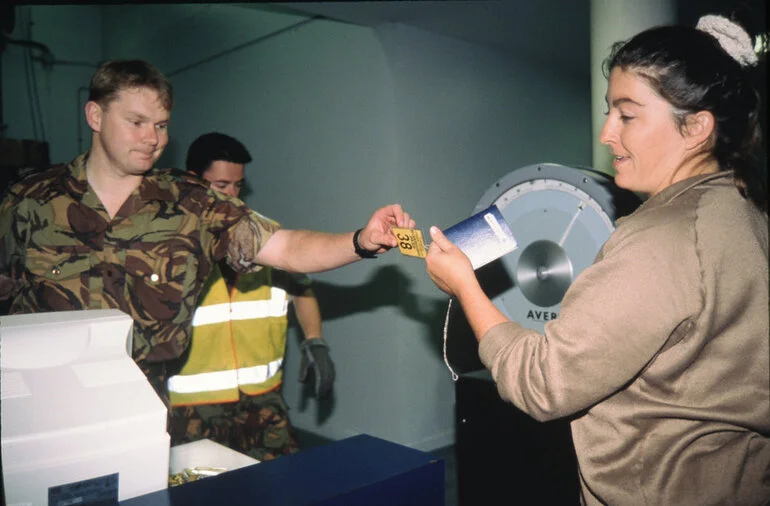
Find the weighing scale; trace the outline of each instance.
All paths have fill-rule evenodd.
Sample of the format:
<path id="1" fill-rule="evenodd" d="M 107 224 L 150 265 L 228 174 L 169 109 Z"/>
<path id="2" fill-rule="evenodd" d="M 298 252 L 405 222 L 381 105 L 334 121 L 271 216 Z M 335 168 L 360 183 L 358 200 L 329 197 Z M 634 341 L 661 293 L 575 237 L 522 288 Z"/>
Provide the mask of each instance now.
<path id="1" fill-rule="evenodd" d="M 525 326 L 542 332 L 546 323 L 558 317 L 561 300 L 576 276 L 591 264 L 602 246 L 614 230 L 614 221 L 638 208 L 641 200 L 632 192 L 618 188 L 609 175 L 592 169 L 549 163 L 540 163 L 516 169 L 491 185 L 479 200 L 471 215 L 495 204 L 505 219 L 519 245 L 517 249 L 495 261 L 478 269 L 476 273 L 482 287 L 491 300 L 508 318 Z M 453 370 L 459 374 L 484 368 L 478 358 L 477 343 L 458 304 L 450 304 L 447 316 L 447 359 Z"/>

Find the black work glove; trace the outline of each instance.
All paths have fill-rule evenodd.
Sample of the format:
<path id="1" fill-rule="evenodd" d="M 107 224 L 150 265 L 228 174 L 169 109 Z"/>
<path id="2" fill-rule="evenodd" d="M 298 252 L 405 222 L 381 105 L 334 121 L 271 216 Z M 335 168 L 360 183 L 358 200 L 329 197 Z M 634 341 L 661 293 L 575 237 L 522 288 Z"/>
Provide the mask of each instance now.
<path id="1" fill-rule="evenodd" d="M 301 360 L 300 365 L 300 373 L 299 380 L 304 383 L 308 377 L 311 368 L 314 370 L 315 378 L 315 395 L 319 398 L 326 396 L 331 390 L 335 377 L 335 370 L 334 365 L 329 355 L 329 347 L 323 338 L 310 338 L 303 341 L 300 345 Z"/>

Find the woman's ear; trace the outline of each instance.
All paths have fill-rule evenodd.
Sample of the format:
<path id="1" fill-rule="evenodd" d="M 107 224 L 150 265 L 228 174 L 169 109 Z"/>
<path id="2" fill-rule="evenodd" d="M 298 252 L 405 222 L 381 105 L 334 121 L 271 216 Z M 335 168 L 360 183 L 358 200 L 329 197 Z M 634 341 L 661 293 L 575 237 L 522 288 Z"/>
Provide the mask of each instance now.
<path id="1" fill-rule="evenodd" d="M 85 106 L 85 117 L 88 124 L 91 129 L 96 132 L 100 132 L 103 113 L 101 106 L 97 103 L 93 101 L 88 101 Z"/>
<path id="2" fill-rule="evenodd" d="M 686 146 L 691 149 L 699 147 L 710 140 L 715 129 L 715 122 L 713 114 L 708 111 L 701 111 L 697 113 L 689 115 L 686 121 L 684 130 L 684 134 L 686 141 Z"/>

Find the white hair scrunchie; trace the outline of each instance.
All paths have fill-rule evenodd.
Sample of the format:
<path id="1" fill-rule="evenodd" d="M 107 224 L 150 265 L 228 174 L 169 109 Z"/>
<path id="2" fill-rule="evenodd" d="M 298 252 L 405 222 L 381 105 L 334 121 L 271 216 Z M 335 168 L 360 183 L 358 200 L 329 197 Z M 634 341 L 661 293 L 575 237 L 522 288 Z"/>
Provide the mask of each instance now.
<path id="1" fill-rule="evenodd" d="M 752 44 L 751 38 L 747 32 L 738 24 L 724 17 L 716 15 L 705 15 L 700 18 L 696 26 L 697 29 L 709 34 L 717 39 L 722 48 L 742 66 L 753 66 L 757 64 L 758 60 Z"/>

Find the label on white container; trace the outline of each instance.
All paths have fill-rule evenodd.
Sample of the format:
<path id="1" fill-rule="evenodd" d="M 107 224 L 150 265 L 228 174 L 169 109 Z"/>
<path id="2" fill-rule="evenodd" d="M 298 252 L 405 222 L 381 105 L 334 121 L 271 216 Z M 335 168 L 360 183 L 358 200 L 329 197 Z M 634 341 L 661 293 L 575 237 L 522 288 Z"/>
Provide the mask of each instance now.
<path id="1" fill-rule="evenodd" d="M 50 487 L 48 490 L 48 506 L 81 506 L 115 504 L 118 502 L 119 481 L 119 473 L 112 474 L 72 483 Z"/>

